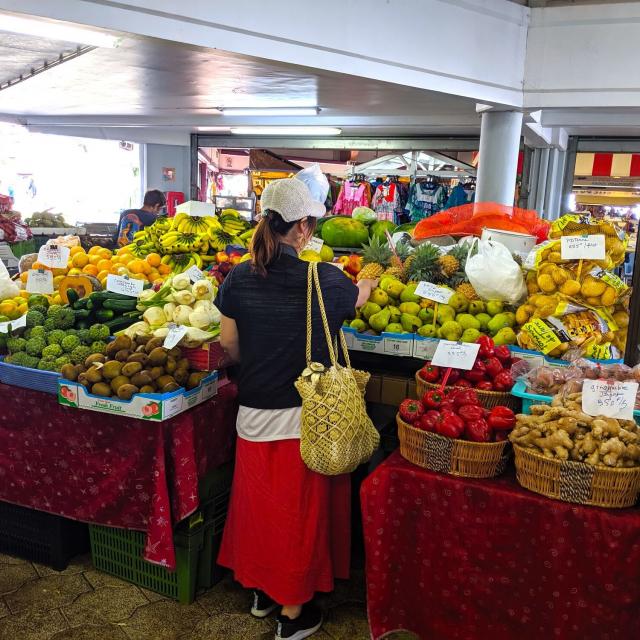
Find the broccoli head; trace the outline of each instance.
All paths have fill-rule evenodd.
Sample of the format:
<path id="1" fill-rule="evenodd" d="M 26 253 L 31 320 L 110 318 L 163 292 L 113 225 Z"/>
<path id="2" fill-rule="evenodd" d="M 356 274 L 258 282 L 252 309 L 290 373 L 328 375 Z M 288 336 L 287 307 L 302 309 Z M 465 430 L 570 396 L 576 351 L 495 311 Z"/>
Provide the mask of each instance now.
<path id="1" fill-rule="evenodd" d="M 89 329 L 78 329 L 76 333 L 82 344 L 87 345 L 91 343 L 90 333 Z"/>
<path id="2" fill-rule="evenodd" d="M 89 330 L 89 335 L 92 342 L 99 341 L 106 341 L 110 334 L 110 328 L 103 324 L 96 324 L 91 326 Z"/>
<path id="3" fill-rule="evenodd" d="M 32 356 L 40 356 L 43 350 L 47 346 L 46 341 L 42 338 L 35 338 L 31 337 L 26 343 L 25 349 L 28 354 Z"/>
<path id="4" fill-rule="evenodd" d="M 32 309 L 35 307 L 44 307 L 46 313 L 46 310 L 49 306 L 49 300 L 45 295 L 41 294 L 34 294 L 29 296 L 28 301 L 28 308 Z"/>
<path id="5" fill-rule="evenodd" d="M 47 311 L 47 317 L 52 318 L 63 308 L 62 305 L 54 304 L 50 306 L 49 307 Z"/>
<path id="6" fill-rule="evenodd" d="M 71 362 L 69 355 L 64 355 L 55 359 L 55 361 L 56 371 L 60 372 L 62 368 L 62 367 Z"/>
<path id="7" fill-rule="evenodd" d="M 42 359 L 55 359 L 63 354 L 63 348 L 58 344 L 51 344 L 47 346 L 42 350 Z"/>
<path id="8" fill-rule="evenodd" d="M 83 364 L 92 352 L 90 346 L 78 346 L 71 352 L 70 357 L 72 364 Z"/>
<path id="9" fill-rule="evenodd" d="M 44 327 L 48 332 L 56 329 L 55 319 L 52 317 L 47 317 L 44 323 Z"/>
<path id="10" fill-rule="evenodd" d="M 95 341 L 90 344 L 91 353 L 95 353 L 106 354 L 106 349 L 107 345 L 106 342 L 100 341 Z"/>
<path id="11" fill-rule="evenodd" d="M 7 341 L 7 347 L 10 353 L 13 354 L 18 352 L 25 351 L 26 348 L 27 340 L 23 338 L 9 338 Z"/>
<path id="12" fill-rule="evenodd" d="M 56 329 L 47 334 L 47 341 L 49 345 L 56 344 L 60 344 L 67 334 L 62 330 Z"/>
<path id="13" fill-rule="evenodd" d="M 77 335 L 66 335 L 64 339 L 62 340 L 61 344 L 62 348 L 66 353 L 70 353 L 76 348 L 81 345 L 81 342 Z"/>
<path id="14" fill-rule="evenodd" d="M 26 327 L 31 328 L 38 326 L 42 326 L 45 322 L 45 318 L 44 314 L 39 311 L 33 310 L 29 310 L 26 315 Z"/>
<path id="15" fill-rule="evenodd" d="M 38 364 L 37 368 L 40 370 L 47 371 L 56 371 L 56 365 L 55 360 L 51 360 L 41 359 Z"/>
<path id="16" fill-rule="evenodd" d="M 29 331 L 29 335 L 27 339 L 35 337 L 47 338 L 47 330 L 42 326 L 37 325 L 27 331 Z"/>
<path id="17" fill-rule="evenodd" d="M 73 325 L 75 321 L 75 315 L 72 309 L 68 307 L 63 307 L 55 314 L 54 319 L 55 327 L 59 329 L 70 329 Z"/>

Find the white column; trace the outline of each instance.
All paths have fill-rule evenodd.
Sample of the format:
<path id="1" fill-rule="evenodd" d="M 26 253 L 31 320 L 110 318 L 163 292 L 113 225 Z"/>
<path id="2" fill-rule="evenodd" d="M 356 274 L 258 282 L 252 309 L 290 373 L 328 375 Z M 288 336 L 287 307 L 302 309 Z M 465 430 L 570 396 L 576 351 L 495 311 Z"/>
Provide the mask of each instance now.
<path id="1" fill-rule="evenodd" d="M 523 113 L 506 111 L 504 112 L 486 112 L 482 114 L 478 172 L 476 194 L 476 202 L 495 202 L 511 206 L 514 202 L 516 175 L 523 117 Z"/>

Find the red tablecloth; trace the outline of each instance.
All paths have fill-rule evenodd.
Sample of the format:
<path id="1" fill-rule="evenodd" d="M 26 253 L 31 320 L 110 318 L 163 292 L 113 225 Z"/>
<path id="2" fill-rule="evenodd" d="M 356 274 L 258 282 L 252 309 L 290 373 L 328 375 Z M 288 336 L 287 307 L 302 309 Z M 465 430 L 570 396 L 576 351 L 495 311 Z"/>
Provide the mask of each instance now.
<path id="1" fill-rule="evenodd" d="M 640 509 L 612 510 L 578 506 L 548 499 L 520 488 L 512 475 L 490 480 L 470 480 L 429 472 L 406 462 L 397 451 L 367 478 L 361 489 L 367 563 L 367 587 L 369 620 L 374 640 L 397 628 L 412 631 L 425 640 L 550 640 L 629 640 L 640 635 Z"/>
<path id="2" fill-rule="evenodd" d="M 235 385 L 227 385 L 219 389 L 218 395 L 202 404 L 165 422 L 152 422 L 59 406 L 55 396 L 16 387 L 0 384 L 0 500 L 91 523 L 147 531 L 145 559 L 174 569 L 175 563 L 172 530 L 174 524 L 194 512 L 198 506 L 198 480 L 209 471 L 231 459 L 234 439 L 237 407 Z"/>

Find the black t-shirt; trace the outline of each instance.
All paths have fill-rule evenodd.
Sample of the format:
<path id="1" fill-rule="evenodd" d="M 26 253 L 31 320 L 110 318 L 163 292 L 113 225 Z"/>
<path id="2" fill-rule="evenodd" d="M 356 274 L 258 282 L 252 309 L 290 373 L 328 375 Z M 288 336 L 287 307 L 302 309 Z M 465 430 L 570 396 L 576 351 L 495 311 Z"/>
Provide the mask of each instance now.
<path id="1" fill-rule="evenodd" d="M 250 262 L 240 263 L 230 272 L 220 288 L 215 303 L 223 315 L 235 320 L 238 328 L 241 359 L 239 367 L 239 401 L 241 405 L 261 409 L 281 409 L 301 406 L 301 399 L 293 384 L 306 366 L 306 324 L 307 278 L 308 263 L 299 259 L 291 247 L 284 246 L 282 254 L 271 266 L 266 277 L 254 273 Z M 323 297 L 332 336 L 337 336 L 343 321 L 354 316 L 358 290 L 351 280 L 333 266 L 319 263 L 318 270 Z M 330 364 L 326 341 L 315 293 L 312 314 L 312 361 Z"/>

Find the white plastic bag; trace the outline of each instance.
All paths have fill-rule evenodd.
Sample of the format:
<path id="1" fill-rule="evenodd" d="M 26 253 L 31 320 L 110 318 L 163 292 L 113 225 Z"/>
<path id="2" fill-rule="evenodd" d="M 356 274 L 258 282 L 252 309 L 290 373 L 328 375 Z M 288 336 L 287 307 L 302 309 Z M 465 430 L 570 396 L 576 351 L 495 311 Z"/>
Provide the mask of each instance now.
<path id="1" fill-rule="evenodd" d="M 306 184 L 314 200 L 324 204 L 327 198 L 330 186 L 327 178 L 321 169 L 319 163 L 315 163 L 297 173 L 295 177 Z"/>
<path id="2" fill-rule="evenodd" d="M 19 295 L 20 289 L 11 279 L 7 270 L 3 262 L 0 259 L 0 301 L 9 298 L 13 298 Z"/>
<path id="3" fill-rule="evenodd" d="M 492 241 L 475 239 L 473 243 L 466 264 L 465 272 L 471 284 L 482 299 L 489 300 L 499 300 L 515 304 L 522 300 L 527 295 L 527 289 L 521 267 L 516 263 L 508 249 L 500 243 Z M 477 253 L 474 252 L 477 246 Z"/>

